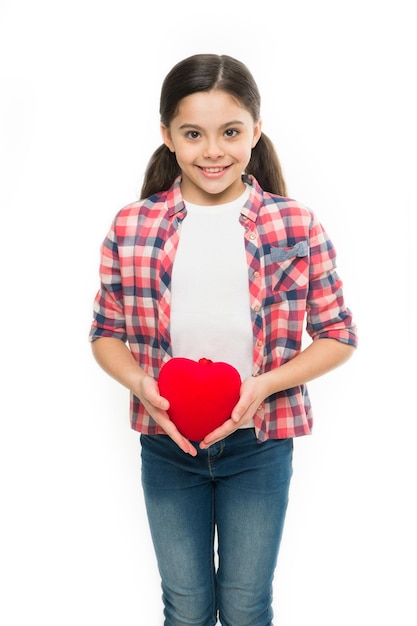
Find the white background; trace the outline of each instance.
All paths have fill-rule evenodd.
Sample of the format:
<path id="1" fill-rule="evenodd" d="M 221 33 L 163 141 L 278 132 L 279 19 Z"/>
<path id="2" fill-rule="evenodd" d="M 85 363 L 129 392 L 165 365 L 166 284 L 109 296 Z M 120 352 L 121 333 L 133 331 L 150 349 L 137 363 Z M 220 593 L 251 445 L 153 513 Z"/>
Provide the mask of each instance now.
<path id="1" fill-rule="evenodd" d="M 314 436 L 296 440 L 291 498 L 275 585 L 275 622 L 282 626 L 366 626 L 377 624 L 415 626 L 416 516 L 416 448 L 415 355 L 416 264 L 413 244 L 417 225 L 410 192 L 416 169 L 415 26 L 411 10 L 413 1 L 321 0 L 234 1 L 218 3 L 85 0 L 0 0 L 1 338 L 0 525 L 0 622 L 5 626 L 40 624 L 47 626 L 158 626 L 162 624 L 159 585 L 140 487 L 140 445 L 128 422 L 128 394 L 95 365 L 87 339 L 93 298 L 98 287 L 99 246 L 115 213 L 138 195 L 146 162 L 160 143 L 158 105 L 161 81 L 174 63 L 196 52 L 228 53 L 249 65 L 263 94 L 264 130 L 274 141 L 282 161 L 290 195 L 314 209 L 335 243 L 347 299 L 360 329 L 360 348 L 347 365 L 310 385 L 316 418 Z"/>

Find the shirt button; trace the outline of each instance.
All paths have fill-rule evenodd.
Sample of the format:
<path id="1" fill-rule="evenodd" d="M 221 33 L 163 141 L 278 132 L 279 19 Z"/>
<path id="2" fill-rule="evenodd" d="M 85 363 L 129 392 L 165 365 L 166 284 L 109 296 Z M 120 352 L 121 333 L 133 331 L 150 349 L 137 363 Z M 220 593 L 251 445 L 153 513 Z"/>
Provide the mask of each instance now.
<path id="1" fill-rule="evenodd" d="M 255 312 L 259 312 L 260 311 L 260 307 L 259 305 L 255 305 L 253 309 Z"/>
<path id="2" fill-rule="evenodd" d="M 260 347 L 263 345 L 263 342 L 260 340 L 257 341 L 257 346 Z"/>
<path id="3" fill-rule="evenodd" d="M 259 273 L 258 271 L 254 271 L 253 276 L 253 277 L 258 278 L 260 274 Z"/>
<path id="4" fill-rule="evenodd" d="M 249 237 L 252 241 L 253 240 L 256 239 L 256 235 L 252 233 L 251 233 Z"/>

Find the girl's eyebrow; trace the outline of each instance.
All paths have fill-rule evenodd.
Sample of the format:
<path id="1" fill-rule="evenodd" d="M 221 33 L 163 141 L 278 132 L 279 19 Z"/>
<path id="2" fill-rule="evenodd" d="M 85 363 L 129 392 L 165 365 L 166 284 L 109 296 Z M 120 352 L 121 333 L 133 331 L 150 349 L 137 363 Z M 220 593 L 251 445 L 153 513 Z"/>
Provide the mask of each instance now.
<path id="1" fill-rule="evenodd" d="M 203 128 L 197 124 L 185 123 L 179 127 L 179 130 L 188 129 L 203 130 Z M 233 125 L 239 125 L 243 126 L 244 122 L 240 120 L 233 120 L 231 121 L 226 123 L 220 126 L 221 129 L 229 127 Z"/>

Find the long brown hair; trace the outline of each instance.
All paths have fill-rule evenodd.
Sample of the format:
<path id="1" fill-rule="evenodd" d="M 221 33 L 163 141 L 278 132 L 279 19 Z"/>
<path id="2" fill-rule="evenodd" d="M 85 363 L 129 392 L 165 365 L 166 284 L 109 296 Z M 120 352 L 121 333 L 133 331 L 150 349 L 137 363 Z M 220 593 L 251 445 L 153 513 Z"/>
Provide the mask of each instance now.
<path id="1" fill-rule="evenodd" d="M 161 123 L 168 127 L 176 113 L 180 101 L 187 96 L 197 92 L 219 89 L 233 95 L 250 113 L 256 123 L 260 118 L 260 96 L 258 88 L 251 73 L 243 63 L 227 55 L 200 54 L 191 56 L 176 64 L 166 76 L 162 86 L 160 98 L 160 113 Z M 270 139 L 262 132 L 260 139 L 252 150 L 251 158 L 245 172 L 254 176 L 264 190 L 284 196 L 286 195 L 286 187 L 279 159 L 274 146 Z M 175 179 L 181 172 L 174 154 L 163 143 L 152 155 L 147 166 L 141 191 L 142 199 L 169 188 Z"/>

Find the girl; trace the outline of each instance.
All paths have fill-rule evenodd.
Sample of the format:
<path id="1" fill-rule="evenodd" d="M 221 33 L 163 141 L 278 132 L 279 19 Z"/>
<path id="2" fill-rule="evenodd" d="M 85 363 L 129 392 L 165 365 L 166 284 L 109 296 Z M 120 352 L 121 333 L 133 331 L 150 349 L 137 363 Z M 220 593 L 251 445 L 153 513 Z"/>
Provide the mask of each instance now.
<path id="1" fill-rule="evenodd" d="M 131 427 L 141 433 L 142 481 L 148 517 L 162 582 L 165 626 L 214 626 L 218 618 L 223 626 L 266 626 L 272 624 L 272 582 L 285 518 L 292 467 L 293 438 L 312 432 L 312 415 L 306 383 L 348 360 L 357 343 L 356 332 L 335 267 L 335 248 L 311 210 L 286 197 L 285 185 L 275 149 L 262 130 L 259 90 L 246 66 L 231 57 L 206 54 L 189 57 L 173 67 L 163 82 L 160 103 L 162 144 L 151 157 L 144 179 L 141 198 L 119 212 L 102 246 L 101 285 L 95 301 L 91 338 L 94 356 L 104 370 L 131 391 Z M 157 380 L 161 366 L 173 356 L 197 360 L 203 357 L 232 364 L 242 376 L 240 398 L 227 421 L 200 441 L 188 441 L 168 417 L 169 401 L 159 393 Z M 313 341 L 304 349 L 300 346 L 304 322 Z"/>

